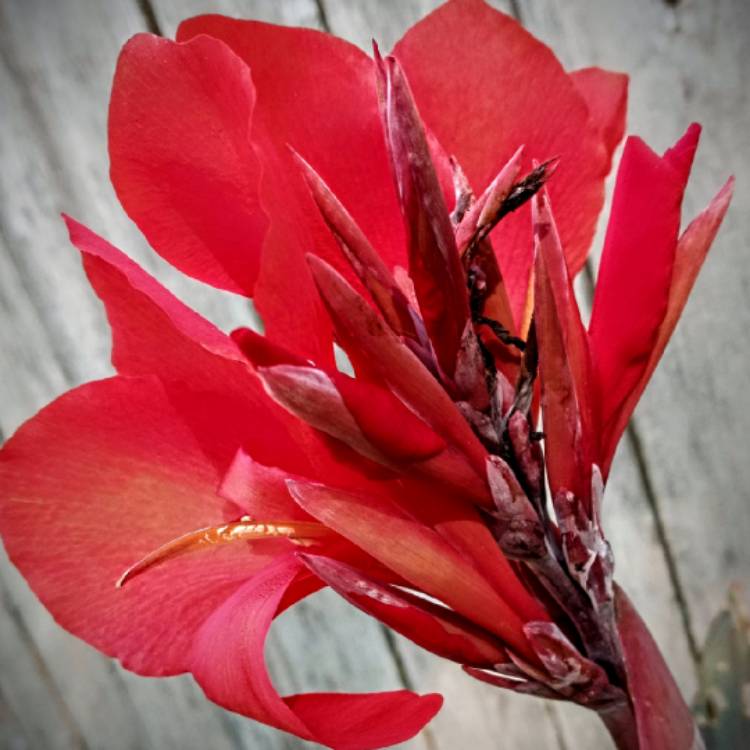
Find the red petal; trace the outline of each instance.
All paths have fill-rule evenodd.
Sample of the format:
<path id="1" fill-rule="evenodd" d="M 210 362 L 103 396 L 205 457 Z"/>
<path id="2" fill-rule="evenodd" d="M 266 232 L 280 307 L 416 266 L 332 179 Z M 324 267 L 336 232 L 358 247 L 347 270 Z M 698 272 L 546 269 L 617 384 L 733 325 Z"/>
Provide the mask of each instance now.
<path id="1" fill-rule="evenodd" d="M 94 289 L 105 304 L 109 321 L 115 337 L 114 343 L 113 364 L 121 371 L 131 374 L 158 374 L 169 379 L 181 378 L 187 370 L 184 360 L 196 356 L 196 350 L 200 348 L 228 360 L 244 361 L 237 348 L 224 333 L 179 300 L 129 258 L 104 239 L 70 217 L 64 216 L 71 242 L 82 254 L 85 269 Z M 187 347 L 187 341 L 192 342 L 192 349 L 189 353 L 181 351 Z M 162 318 L 162 325 L 156 325 L 159 314 Z M 152 312 L 147 318 L 148 311 L 158 310 L 158 315 Z"/>
<path id="2" fill-rule="evenodd" d="M 316 575 L 348 601 L 424 648 L 440 656 L 465 664 L 490 666 L 505 660 L 505 652 L 489 634 L 481 631 L 449 610 L 388 585 L 379 583 L 352 567 L 327 557 L 300 553 L 300 557 Z"/>
<path id="3" fill-rule="evenodd" d="M 384 565 L 429 595 L 439 599 L 465 617 L 501 637 L 505 643 L 533 659 L 522 631 L 520 619 L 477 571 L 432 529 L 411 519 L 389 500 L 373 495 L 357 495 L 317 484 L 294 482 L 289 485 L 293 496 L 307 512 L 367 552 Z"/>
<path id="4" fill-rule="evenodd" d="M 655 367 L 675 327 L 707 253 L 720 227 L 733 195 L 734 185 L 734 178 L 730 178 L 712 200 L 707 208 L 691 222 L 678 241 L 666 314 L 660 328 L 657 343 L 652 352 L 644 379 L 648 378 Z"/>
<path id="5" fill-rule="evenodd" d="M 225 45 L 216 40 L 202 37 L 183 45 L 148 34 L 138 34 L 124 46 L 119 58 L 113 85 L 109 118 L 109 146 L 112 182 L 125 209 L 158 252 L 184 272 L 214 286 L 250 295 L 259 269 L 259 252 L 268 223 L 259 204 L 260 165 L 249 140 L 256 95 L 247 65 Z"/>
<path id="6" fill-rule="evenodd" d="M 204 623 L 197 635 L 193 650 L 190 669 L 209 699 L 224 707 L 309 740 L 313 738 L 311 733 L 280 697 L 273 686 L 265 666 L 264 647 L 267 632 L 280 604 L 283 595 L 300 571 L 301 564 L 295 557 L 285 557 L 257 573 L 222 604 Z"/>
<path id="7" fill-rule="evenodd" d="M 560 168 L 549 188 L 572 275 L 580 269 L 587 254 L 599 212 L 603 204 L 603 181 L 609 168 L 611 144 L 602 140 L 602 135 L 574 81 L 565 72 L 550 50 L 510 18 L 478 0 L 456 0 L 446 3 L 409 30 L 393 51 L 405 70 L 422 118 L 448 152 L 455 155 L 475 189 L 483 189 L 522 143 L 529 158 L 543 159 L 560 156 Z M 494 241 L 517 323 L 521 319 L 533 257 L 527 208 L 503 220 Z"/>
<path id="8" fill-rule="evenodd" d="M 611 158 L 614 151 L 624 135 L 625 130 L 628 92 L 628 78 L 626 74 L 612 72 L 595 67 L 590 67 L 574 71 L 569 74 L 579 92 L 586 100 L 591 120 L 600 133 L 607 152 L 607 158 Z"/>
<path id="9" fill-rule="evenodd" d="M 618 412 L 645 372 L 667 309 L 680 221 L 680 211 L 691 154 L 695 147 L 699 131 L 692 126 L 681 141 L 663 157 L 659 157 L 640 138 L 628 138 L 619 168 L 608 229 L 598 276 L 590 326 L 591 354 L 596 374 L 602 435 L 601 463 L 603 467 L 609 463 L 614 430 L 618 429 Z"/>
<path id="10" fill-rule="evenodd" d="M 270 336 L 321 365 L 331 361 L 330 329 L 304 262 L 304 254 L 313 248 L 345 273 L 350 273 L 332 236 L 321 219 L 289 150 L 290 146 L 316 168 L 390 267 L 403 262 L 403 233 L 380 126 L 371 60 L 358 48 L 333 36 L 308 29 L 294 29 L 251 21 L 240 21 L 218 16 L 204 16 L 183 21 L 176 36 L 180 41 L 204 33 L 222 40 L 250 66 L 257 93 L 252 136 L 262 163 L 261 202 L 271 224 L 264 244 L 261 275 L 255 300 Z"/>
<path id="11" fill-rule="evenodd" d="M 289 364 L 303 366 L 308 365 L 309 361 L 291 352 L 284 347 L 271 341 L 266 337 L 248 328 L 238 328 L 231 332 L 231 338 L 249 361 L 256 367 L 265 367 L 280 364 Z"/>
<path id="12" fill-rule="evenodd" d="M 238 20 L 216 15 L 206 15 L 185 20 L 179 27 L 176 38 L 181 41 L 203 34 L 222 40 L 250 66 L 257 93 L 255 120 L 262 131 L 258 144 L 264 151 L 262 158 L 268 160 L 267 148 L 275 150 L 273 157 L 289 167 L 306 198 L 302 205 L 317 215 L 291 154 L 289 145 L 316 169 L 391 267 L 397 263 L 403 264 L 403 234 L 380 123 L 371 59 L 354 45 L 328 34 L 309 29 L 283 27 L 255 21 Z M 288 206 L 271 206 L 273 220 Z"/>
<path id="13" fill-rule="evenodd" d="M 440 710 L 443 700 L 439 694 L 429 694 L 421 696 L 406 690 L 365 694 L 344 694 L 328 693 L 297 695 L 284 698 L 287 703 L 311 730 L 318 741 L 338 750 L 374 750 L 395 745 L 413 738 Z"/>
<path id="14" fill-rule="evenodd" d="M 662 158 L 675 170 L 680 181 L 685 185 L 688 181 L 696 152 L 701 132 L 701 126 L 697 123 L 692 123 L 678 142 L 664 153 Z"/>
<path id="15" fill-rule="evenodd" d="M 208 455 L 214 459 L 220 471 L 224 472 L 240 444 L 265 464 L 274 464 L 280 458 L 286 468 L 304 473 L 308 465 L 303 449 L 311 443 L 299 434 L 299 424 L 269 400 L 234 343 L 224 334 L 181 302 L 117 249 L 78 223 L 67 219 L 71 241 L 82 252 L 85 270 L 97 294 L 105 304 L 113 336 L 113 363 L 119 372 L 130 375 L 155 375 L 191 393 L 183 397 L 196 424 L 196 432 Z M 262 433 L 253 427 L 260 422 L 265 426 Z"/>
<path id="16" fill-rule="evenodd" d="M 224 707 L 309 740 L 314 740 L 338 749 L 375 748 L 409 739 L 433 717 L 442 702 L 439 696 L 420 697 L 407 691 L 366 695 L 326 694 L 296 695 L 282 700 L 273 686 L 264 663 L 264 645 L 269 627 L 280 606 L 284 594 L 300 572 L 301 562 L 286 557 L 269 566 L 256 575 L 223 604 L 206 622 L 198 635 L 193 654 L 192 671 L 209 698 Z"/>
<path id="17" fill-rule="evenodd" d="M 690 750 L 701 746 L 693 718 L 653 638 L 625 593 L 618 587 L 616 591 L 616 610 L 618 629 L 623 649 L 630 697 L 635 711 L 640 750 Z"/>
<path id="18" fill-rule="evenodd" d="M 724 218 L 733 194 L 734 179 L 730 178 L 713 199 L 707 208 L 693 220 L 678 241 L 666 312 L 646 366 L 637 385 L 628 395 L 607 434 L 607 441 L 602 450 L 603 459 L 602 463 L 605 474 L 608 470 L 617 444 L 673 333 L 704 260 Z"/>
<path id="19" fill-rule="evenodd" d="M 194 529 L 237 519 L 242 511 L 214 494 L 219 477 L 155 378 L 117 378 L 88 384 L 63 395 L 28 422 L 7 442 L 0 455 L 0 529 L 9 555 L 47 608 L 64 627 L 133 670 L 145 674 L 175 674 L 188 670 L 192 638 L 207 616 L 249 576 L 275 556 L 293 549 L 289 543 L 276 541 L 222 546 L 208 552 L 179 557 L 144 574 L 120 590 L 114 583 L 127 568 L 164 543 Z"/>
<path id="20" fill-rule="evenodd" d="M 532 199 L 532 209 L 537 257 L 535 279 L 535 323 L 538 342 L 541 382 L 541 399 L 549 481 L 553 495 L 562 489 L 570 491 L 585 502 L 589 496 L 592 444 L 595 438 L 589 404 L 590 384 L 588 338 L 582 323 L 558 234 L 546 194 L 542 192 Z"/>

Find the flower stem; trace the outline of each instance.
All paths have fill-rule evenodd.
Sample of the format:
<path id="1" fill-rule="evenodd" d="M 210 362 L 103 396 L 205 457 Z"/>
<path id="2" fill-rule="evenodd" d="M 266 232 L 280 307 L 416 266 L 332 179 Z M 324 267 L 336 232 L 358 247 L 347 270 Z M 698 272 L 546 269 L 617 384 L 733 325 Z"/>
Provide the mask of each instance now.
<path id="1" fill-rule="evenodd" d="M 538 578 L 571 619 L 587 649 L 589 657 L 598 661 L 608 668 L 614 671 L 620 682 L 624 684 L 624 672 L 617 642 L 611 627 L 596 617 L 585 594 L 568 575 L 550 550 L 547 555 L 538 560 L 530 561 L 529 565 L 536 573 Z"/>
<path id="2" fill-rule="evenodd" d="M 629 702 L 619 702 L 597 712 L 610 734 L 618 750 L 639 750 L 640 747 L 634 713 Z"/>

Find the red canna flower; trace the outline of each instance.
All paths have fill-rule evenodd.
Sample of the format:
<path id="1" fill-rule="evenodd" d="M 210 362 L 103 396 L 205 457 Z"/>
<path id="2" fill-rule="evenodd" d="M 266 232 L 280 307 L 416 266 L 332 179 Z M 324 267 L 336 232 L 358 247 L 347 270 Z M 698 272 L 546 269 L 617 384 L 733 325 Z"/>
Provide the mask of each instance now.
<path id="1" fill-rule="evenodd" d="M 141 675 L 193 674 L 211 701 L 300 737 L 344 750 L 383 747 L 410 738 L 439 710 L 441 697 L 403 691 L 366 695 L 322 693 L 278 697 L 263 663 L 266 631 L 279 613 L 325 585 L 395 630 L 485 682 L 540 696 L 574 701 L 598 711 L 621 748 L 690 748 L 695 740 L 693 722 L 646 628 L 612 578 L 613 561 L 599 521 L 602 494 L 618 440 L 667 343 L 731 198 L 731 180 L 682 234 L 680 208 L 700 130 L 695 125 L 662 157 L 632 136 L 623 151 L 588 332 L 582 323 L 571 282 L 586 260 L 614 150 L 624 133 L 626 77 L 593 68 L 566 74 L 550 51 L 509 18 L 476 0 L 452 0 L 407 32 L 390 55 L 369 57 L 344 41 L 319 32 L 205 15 L 182 23 L 175 42 L 143 33 L 127 42 L 118 61 L 109 112 L 111 174 L 119 199 L 156 251 L 184 272 L 217 287 L 253 298 L 265 324 L 265 336 L 244 328 L 226 335 L 186 307 L 118 250 L 70 218 L 67 227 L 112 326 L 114 377 L 67 392 L 24 425 L 0 453 L 0 529 L 9 555 L 60 624 Z M 347 352 L 354 375 L 336 369 L 333 342 Z"/>

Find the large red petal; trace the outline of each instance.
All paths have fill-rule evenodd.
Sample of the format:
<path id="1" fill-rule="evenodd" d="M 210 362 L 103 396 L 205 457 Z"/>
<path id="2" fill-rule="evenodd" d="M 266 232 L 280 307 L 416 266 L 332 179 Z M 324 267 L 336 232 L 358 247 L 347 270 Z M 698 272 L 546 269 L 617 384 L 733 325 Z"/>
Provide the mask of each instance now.
<path id="1" fill-rule="evenodd" d="M 264 647 L 267 632 L 276 614 L 285 591 L 292 583 L 302 567 L 300 562 L 293 557 L 286 557 L 258 572 L 221 605 L 203 625 L 195 641 L 190 667 L 194 676 L 210 699 L 224 707 L 309 740 L 313 738 L 311 733 L 282 700 L 273 686 L 265 666 Z"/>
<path id="2" fill-rule="evenodd" d="M 255 93 L 248 66 L 222 42 L 203 37 L 183 45 L 148 34 L 138 34 L 122 48 L 114 80 L 109 112 L 109 146 L 112 182 L 125 209 L 142 230 L 155 250 L 184 272 L 214 286 L 250 295 L 259 270 L 260 250 L 267 225 L 259 200 L 260 165 L 249 140 Z"/>
<path id="3" fill-rule="evenodd" d="M 713 199 L 707 208 L 692 221 L 678 241 L 666 312 L 647 363 L 636 386 L 628 395 L 607 433 L 606 440 L 602 447 L 602 464 L 604 471 L 608 470 L 617 444 L 671 337 L 702 265 L 726 213 L 733 194 L 734 179 L 730 178 Z"/>
<path id="4" fill-rule="evenodd" d="M 180 556 L 156 566 L 121 589 L 114 586 L 127 568 L 166 542 L 196 529 L 237 519 L 242 510 L 215 495 L 219 477 L 156 378 L 115 378 L 85 385 L 62 396 L 21 427 L 0 452 L 0 528 L 8 554 L 61 625 L 109 655 L 119 658 L 127 668 L 146 674 L 174 674 L 188 670 L 192 638 L 207 616 L 261 565 L 293 548 L 288 542 L 265 541 L 249 547 L 246 543 L 229 544 L 204 552 Z"/>
<path id="5" fill-rule="evenodd" d="M 176 38 L 181 41 L 203 34 L 222 40 L 250 66 L 257 93 L 255 120 L 263 131 L 258 145 L 274 149 L 277 163 L 287 165 L 297 184 L 303 185 L 302 176 L 287 147 L 292 146 L 321 176 L 390 265 L 404 264 L 404 235 L 389 168 L 379 116 L 372 60 L 358 48 L 346 41 L 311 29 L 290 28 L 254 21 L 238 20 L 216 15 L 207 15 L 186 20 L 179 27 Z M 303 204 L 317 218 L 317 211 L 304 187 L 306 199 Z M 271 207 L 273 219 L 289 207 L 284 204 Z"/>
<path id="6" fill-rule="evenodd" d="M 182 302 L 117 248 L 72 218 L 64 216 L 71 242 L 81 253 L 85 271 L 95 291 L 105 304 L 108 319 L 113 332 L 113 365 L 123 374 L 155 374 L 167 380 L 184 380 L 198 376 L 203 367 L 196 367 L 196 357 L 201 357 L 201 365 L 206 366 L 209 361 L 205 353 L 230 361 L 236 361 L 238 370 L 245 359 L 230 338 Z"/>
<path id="7" fill-rule="evenodd" d="M 291 437 L 298 428 L 294 421 L 267 398 L 259 381 L 232 340 L 180 301 L 122 253 L 82 225 L 67 218 L 71 241 L 82 253 L 85 270 L 94 289 L 105 305 L 113 336 L 113 363 L 119 372 L 128 375 L 154 375 L 184 391 L 189 390 L 195 397 L 190 416 L 206 429 L 195 429 L 208 454 L 215 460 L 220 471 L 225 470 L 241 444 L 257 459 L 266 464 L 275 464 L 280 456 L 288 469 L 302 471 L 308 464 L 298 443 Z M 254 426 L 263 423 L 262 432 Z M 189 395 L 181 399 L 190 403 Z"/>
<path id="8" fill-rule="evenodd" d="M 592 123 L 599 130 L 608 158 L 611 158 L 613 153 L 625 133 L 628 90 L 628 78 L 626 74 L 612 72 L 596 67 L 590 67 L 570 72 L 570 77 L 586 101 Z"/>
<path id="9" fill-rule="evenodd" d="M 455 155 L 476 191 L 484 188 L 520 145 L 525 144 L 527 157 L 542 160 L 559 155 L 560 165 L 550 190 L 571 272 L 575 274 L 584 262 L 603 201 L 603 180 L 609 170 L 612 138 L 604 140 L 595 111 L 593 117 L 575 82 L 565 72 L 550 50 L 512 19 L 479 0 L 451 0 L 411 28 L 393 51 L 404 67 L 422 118 L 448 152 Z M 517 322 L 521 318 L 532 260 L 532 245 L 527 208 L 503 220 L 494 242 Z"/>
<path id="10" fill-rule="evenodd" d="M 639 137 L 628 138 L 621 160 L 597 283 L 590 325 L 591 354 L 597 382 L 599 415 L 602 432 L 602 464 L 608 464 L 614 431 L 618 429 L 618 415 L 625 401 L 645 372 L 668 306 L 681 214 L 681 205 L 686 182 L 700 129 L 692 126 L 675 147 L 659 158 Z"/>
<path id="11" fill-rule="evenodd" d="M 265 666 L 264 648 L 267 632 L 288 588 L 299 574 L 302 564 L 297 559 L 283 558 L 261 571 L 233 595 L 205 622 L 196 640 L 192 662 L 192 672 L 210 699 L 227 708 L 309 740 L 315 740 L 340 750 L 376 748 L 409 739 L 431 719 L 440 707 L 441 698 L 434 695 L 421 697 L 407 691 L 364 695 L 326 694 L 295 695 L 282 700 L 274 688 Z"/>
<path id="12" fill-rule="evenodd" d="M 185 20 L 178 30 L 179 41 L 204 33 L 224 41 L 250 66 L 257 93 L 252 135 L 263 165 L 261 201 L 271 223 L 263 250 L 262 268 L 256 301 L 270 335 L 323 365 L 330 359 L 330 329 L 302 256 L 313 249 L 353 278 L 328 228 L 322 220 L 291 154 L 289 145 L 321 175 L 389 265 L 404 264 L 404 235 L 389 169 L 378 112 L 372 63 L 361 50 L 342 40 L 313 30 L 288 28 L 252 21 L 240 21 L 218 16 L 206 16 Z"/>

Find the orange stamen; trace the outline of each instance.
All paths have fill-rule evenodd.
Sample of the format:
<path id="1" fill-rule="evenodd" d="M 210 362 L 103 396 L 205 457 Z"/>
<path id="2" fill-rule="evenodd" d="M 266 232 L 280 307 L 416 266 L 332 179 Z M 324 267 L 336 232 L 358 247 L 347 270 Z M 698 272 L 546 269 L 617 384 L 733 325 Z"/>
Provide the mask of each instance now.
<path id="1" fill-rule="evenodd" d="M 238 521 L 211 527 L 206 527 L 187 533 L 167 542 L 151 552 L 128 568 L 115 583 L 116 588 L 120 588 L 135 576 L 158 564 L 178 556 L 207 547 L 227 544 L 238 541 L 246 541 L 285 538 L 295 543 L 306 546 L 317 540 L 331 536 L 332 532 L 321 524 L 313 522 L 288 522 L 284 521 L 264 522 L 253 521 L 247 515 Z"/>

